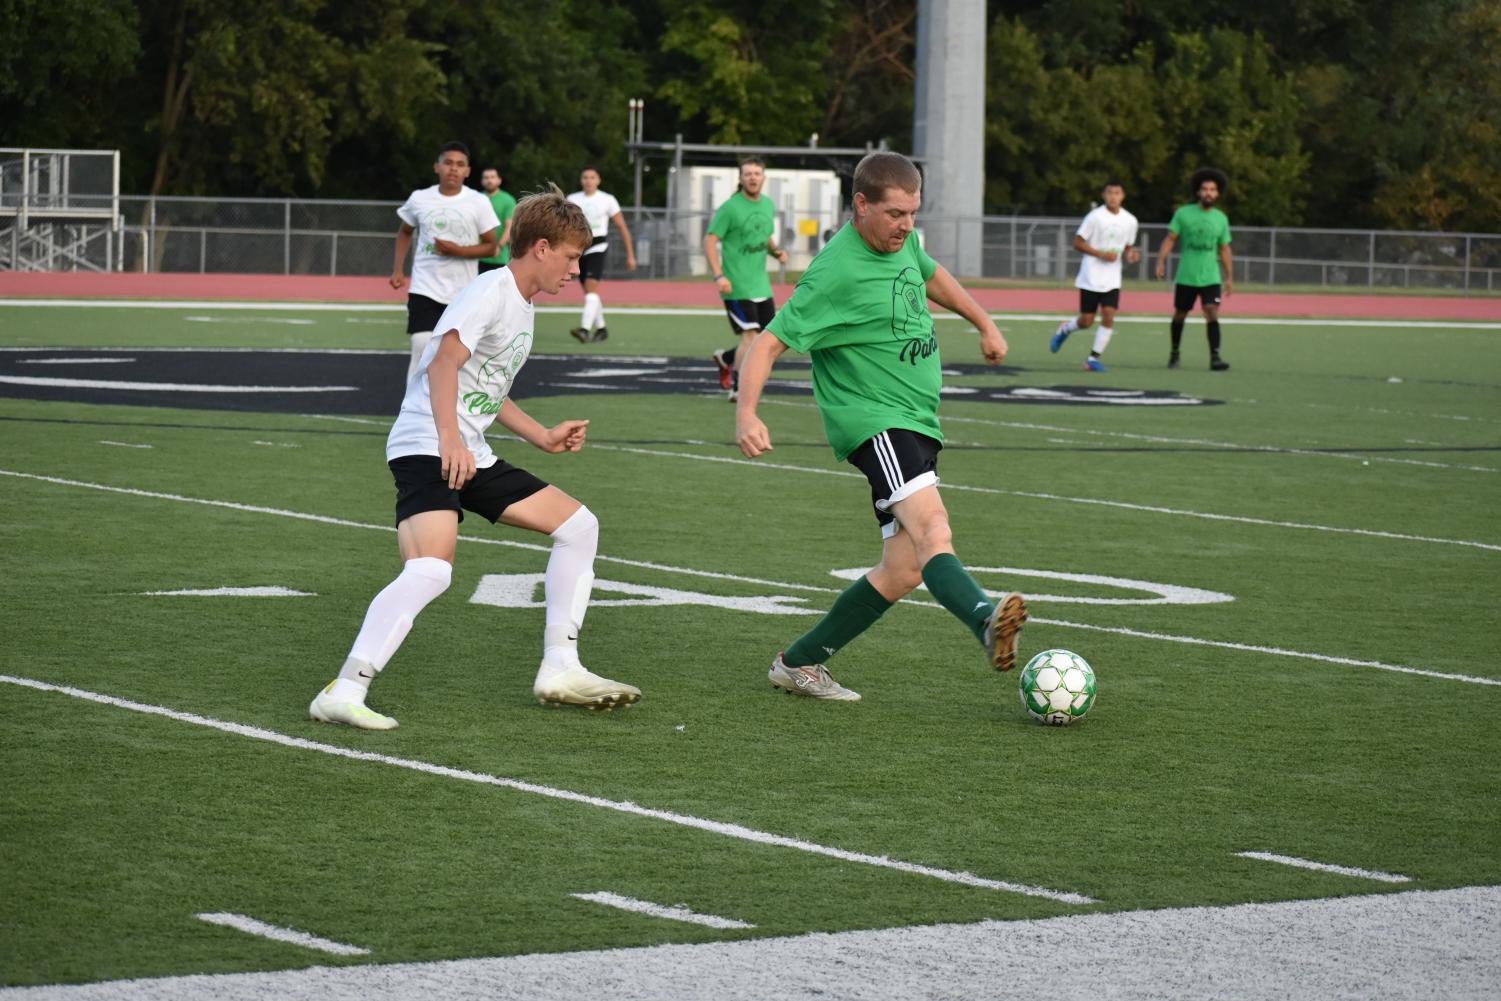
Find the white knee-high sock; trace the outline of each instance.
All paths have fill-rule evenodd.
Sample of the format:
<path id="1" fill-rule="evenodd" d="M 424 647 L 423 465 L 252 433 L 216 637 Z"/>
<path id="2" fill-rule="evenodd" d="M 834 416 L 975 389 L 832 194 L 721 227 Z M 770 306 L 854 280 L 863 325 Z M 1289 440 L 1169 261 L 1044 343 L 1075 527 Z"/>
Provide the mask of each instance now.
<path id="1" fill-rule="evenodd" d="M 1113 327 L 1101 325 L 1097 330 L 1094 340 L 1092 352 L 1097 355 L 1103 354 L 1113 334 Z"/>
<path id="2" fill-rule="evenodd" d="M 410 335 L 411 343 L 411 350 L 407 380 L 408 385 L 419 370 L 419 362 L 432 336 L 432 331 L 414 333 Z"/>
<path id="3" fill-rule="evenodd" d="M 604 325 L 602 300 L 599 293 L 586 293 L 583 315 L 582 325 L 585 330 L 593 331 L 597 326 Z"/>
<path id="4" fill-rule="evenodd" d="M 381 671 L 395 653 L 408 633 L 418 613 L 447 589 L 451 581 L 452 566 L 445 560 L 429 557 L 421 557 L 406 561 L 402 573 L 371 601 L 366 616 L 349 654 L 349 660 L 369 668 L 372 674 Z"/>
<path id="5" fill-rule="evenodd" d="M 544 664 L 563 666 L 577 662 L 577 639 L 586 612 L 594 578 L 593 565 L 598 546 L 599 523 L 595 515 L 586 507 L 581 508 L 552 533 L 553 545 L 545 573 L 544 587 L 546 610 L 546 624 L 544 636 Z"/>

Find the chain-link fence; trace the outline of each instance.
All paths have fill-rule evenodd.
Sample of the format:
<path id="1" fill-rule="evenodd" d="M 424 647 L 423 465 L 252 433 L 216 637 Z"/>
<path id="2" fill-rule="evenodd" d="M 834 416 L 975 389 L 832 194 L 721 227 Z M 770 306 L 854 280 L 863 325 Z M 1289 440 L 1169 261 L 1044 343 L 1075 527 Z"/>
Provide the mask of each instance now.
<path id="1" fill-rule="evenodd" d="M 44 203 L 45 193 L 20 196 L 0 186 L 0 262 L 6 269 L 289 274 L 360 276 L 386 275 L 392 271 L 397 202 L 118 196 L 118 214 L 73 218 Z M 1233 227 L 1235 280 L 1244 284 L 1385 289 L 1438 289 L 1487 293 L 1501 292 L 1501 235 L 1483 234 Z M 1071 244 L 1080 219 L 1026 216 L 989 216 L 964 220 L 925 219 L 929 253 L 939 260 L 953 260 L 955 248 L 936 244 L 980 236 L 980 274 L 964 277 L 1071 284 L 1080 261 Z M 710 218 L 707 213 L 626 207 L 623 212 L 633 234 L 641 278 L 680 278 L 704 274 L 701 240 Z M 843 218 L 779 219 L 781 244 L 808 260 L 838 228 Z M 1126 269 L 1126 278 L 1149 279 L 1166 226 L 1152 223 L 1141 228 L 1142 261 Z M 624 277 L 624 254 L 610 253 L 606 277 Z"/>

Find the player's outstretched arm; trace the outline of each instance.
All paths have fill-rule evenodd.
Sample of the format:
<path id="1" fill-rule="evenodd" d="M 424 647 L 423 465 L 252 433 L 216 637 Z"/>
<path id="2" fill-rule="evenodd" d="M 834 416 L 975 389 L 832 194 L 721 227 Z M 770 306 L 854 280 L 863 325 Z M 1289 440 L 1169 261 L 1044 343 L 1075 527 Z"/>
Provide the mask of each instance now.
<path id="1" fill-rule="evenodd" d="M 775 360 L 787 349 L 787 345 L 767 329 L 755 335 L 746 357 L 741 359 L 736 417 L 736 440 L 743 453 L 750 459 L 772 450 L 768 429 L 756 414 L 761 394 Z"/>
<path id="2" fill-rule="evenodd" d="M 942 265 L 937 265 L 934 275 L 928 280 L 926 287 L 928 299 L 961 316 L 971 323 L 980 332 L 980 351 L 988 364 L 1000 365 L 1008 351 L 1008 346 L 1003 335 L 989 315 Z"/>
<path id="3" fill-rule="evenodd" d="M 508 398 L 497 413 L 497 421 L 508 430 L 544 452 L 552 453 L 580 451 L 584 445 L 589 420 L 566 420 L 550 428 L 545 427 L 523 411 L 514 401 Z"/>

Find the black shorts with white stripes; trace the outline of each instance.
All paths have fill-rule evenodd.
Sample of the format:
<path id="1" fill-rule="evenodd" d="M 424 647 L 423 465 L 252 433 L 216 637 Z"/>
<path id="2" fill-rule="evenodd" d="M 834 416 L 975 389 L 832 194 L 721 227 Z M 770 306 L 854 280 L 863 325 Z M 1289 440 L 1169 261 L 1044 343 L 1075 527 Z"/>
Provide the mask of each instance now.
<path id="1" fill-rule="evenodd" d="M 724 303 L 732 334 L 738 337 L 747 330 L 755 331 L 764 330 L 775 316 L 776 311 L 773 298 L 758 300 L 726 299 Z"/>
<path id="2" fill-rule="evenodd" d="M 895 428 L 882 432 L 863 443 L 849 455 L 848 461 L 863 472 L 871 486 L 873 509 L 884 538 L 892 538 L 899 528 L 889 507 L 922 489 L 938 482 L 936 470 L 938 454 L 943 444 L 929 436 L 909 429 Z"/>

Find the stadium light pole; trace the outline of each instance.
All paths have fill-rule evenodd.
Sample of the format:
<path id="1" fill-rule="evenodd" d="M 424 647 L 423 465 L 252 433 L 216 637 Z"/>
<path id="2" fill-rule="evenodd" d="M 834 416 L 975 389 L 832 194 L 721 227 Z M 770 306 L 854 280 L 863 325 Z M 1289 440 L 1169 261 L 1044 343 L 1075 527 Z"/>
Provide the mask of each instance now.
<path id="1" fill-rule="evenodd" d="M 917 160 L 925 164 L 922 214 L 932 221 L 924 227 L 927 252 L 946 261 L 955 275 L 977 277 L 983 273 L 981 254 L 984 170 L 986 4 L 981 0 L 918 0 L 913 143 Z"/>

